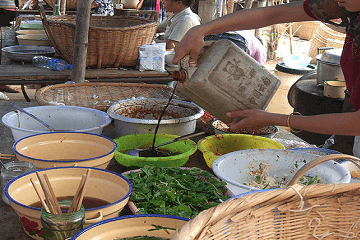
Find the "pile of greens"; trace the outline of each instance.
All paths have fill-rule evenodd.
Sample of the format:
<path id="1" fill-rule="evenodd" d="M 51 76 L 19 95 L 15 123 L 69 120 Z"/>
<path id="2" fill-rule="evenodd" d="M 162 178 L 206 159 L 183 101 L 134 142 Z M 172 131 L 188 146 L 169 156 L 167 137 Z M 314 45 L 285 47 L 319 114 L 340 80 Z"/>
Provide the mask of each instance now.
<path id="1" fill-rule="evenodd" d="M 138 214 L 158 214 L 173 215 L 188 218 L 193 218 L 202 211 L 217 205 L 229 198 L 226 194 L 225 182 L 219 181 L 206 171 L 202 171 L 198 168 L 183 169 L 173 167 L 159 168 L 149 165 L 142 167 L 139 172 L 133 171 L 129 174 L 122 174 L 130 180 L 133 185 L 133 191 L 130 198 L 139 210 Z"/>

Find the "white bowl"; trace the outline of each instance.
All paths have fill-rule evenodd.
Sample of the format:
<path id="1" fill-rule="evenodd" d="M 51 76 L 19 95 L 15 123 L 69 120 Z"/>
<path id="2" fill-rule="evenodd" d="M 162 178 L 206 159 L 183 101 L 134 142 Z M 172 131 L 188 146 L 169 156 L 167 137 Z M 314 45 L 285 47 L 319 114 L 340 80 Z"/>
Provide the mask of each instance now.
<path id="1" fill-rule="evenodd" d="M 111 123 L 111 119 L 107 113 L 94 109 L 75 106 L 38 106 L 34 107 L 23 108 L 57 130 L 65 131 L 88 132 L 86 133 L 102 134 L 103 128 Z M 47 128 L 39 122 L 22 112 L 16 110 L 6 114 L 1 118 L 4 125 L 10 128 L 14 139 L 16 141 L 28 136 L 41 133 L 50 132 Z"/>
<path id="2" fill-rule="evenodd" d="M 285 65 L 290 68 L 295 69 L 305 69 L 309 64 L 312 59 L 312 58 L 306 55 L 288 55 L 290 56 L 285 56 L 283 59 Z"/>
<path id="3" fill-rule="evenodd" d="M 153 98 L 136 98 L 134 99 L 126 99 L 112 104 L 107 111 L 110 117 L 113 118 L 117 136 L 121 136 L 133 134 L 154 134 L 160 115 L 167 103 L 169 99 Z M 163 117 L 162 118 L 158 131 L 159 134 L 169 134 L 182 136 L 195 132 L 196 126 L 196 120 L 200 118 L 204 113 L 203 109 L 195 104 L 190 102 L 173 99 L 167 108 Z"/>
<path id="4" fill-rule="evenodd" d="M 249 191 L 260 190 L 260 188 L 252 187 L 245 184 L 250 182 L 254 177 L 250 173 L 258 169 L 260 163 L 267 163 L 271 165 L 270 167 L 268 176 L 273 177 L 278 181 L 285 177 L 290 181 L 296 172 L 307 162 L 309 162 L 319 157 L 317 154 L 312 154 L 307 152 L 292 150 L 268 149 L 250 149 L 229 153 L 221 156 L 216 159 L 213 164 L 213 170 L 216 176 L 228 183 L 227 187 L 236 195 Z M 351 179 L 350 172 L 340 164 L 332 160 L 319 164 L 307 172 L 306 175 L 317 176 L 322 180 L 329 184 L 334 183 L 349 183 Z"/>

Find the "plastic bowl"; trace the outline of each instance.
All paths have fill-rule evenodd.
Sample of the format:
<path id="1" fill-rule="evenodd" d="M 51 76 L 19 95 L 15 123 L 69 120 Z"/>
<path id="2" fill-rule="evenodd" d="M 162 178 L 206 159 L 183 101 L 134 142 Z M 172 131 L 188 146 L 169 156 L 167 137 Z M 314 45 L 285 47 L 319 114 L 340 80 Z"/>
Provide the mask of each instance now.
<path id="1" fill-rule="evenodd" d="M 115 160 L 120 164 L 127 167 L 132 166 L 142 167 L 150 164 L 159 167 L 180 167 L 185 165 L 191 155 L 196 152 L 197 148 L 196 143 L 189 139 L 184 140 L 160 147 L 161 148 L 167 149 L 173 152 L 178 152 L 179 154 L 174 156 L 162 157 L 137 157 L 126 154 L 127 151 L 134 148 L 144 148 L 152 146 L 154 134 L 135 134 L 123 136 L 113 140 L 116 142 L 117 146 L 115 153 Z M 174 140 L 175 138 L 180 137 L 176 135 L 164 134 L 156 134 L 156 140 L 155 145 Z"/>
<path id="2" fill-rule="evenodd" d="M 249 149 L 256 149 L 260 148 L 262 149 L 266 148 L 279 149 L 284 149 L 284 146 L 274 140 L 268 138 L 256 136 L 241 134 L 218 134 L 206 137 L 198 141 L 197 145 L 198 149 L 202 152 L 206 163 L 211 169 L 214 161 L 220 156 L 234 151 Z"/>
<path id="3" fill-rule="evenodd" d="M 89 197 L 102 200 L 109 203 L 106 205 L 85 209 L 85 227 L 103 220 L 117 217 L 119 213 L 127 203 L 132 190 L 132 186 L 129 180 L 125 177 L 119 174 L 103 169 L 80 167 L 65 167 L 61 168 L 55 168 L 39 170 L 40 175 L 46 174 L 49 178 L 52 187 L 57 198 L 70 197 L 74 196 L 79 185 L 82 175 L 86 173 L 88 169 L 92 169 L 86 187 L 85 197 Z M 41 216 L 40 209 L 32 205 L 40 201 L 30 181 L 31 177 L 39 189 L 41 189 L 35 172 L 31 172 L 20 176 L 10 181 L 5 188 L 5 193 L 9 200 L 11 206 L 17 214 L 24 228 L 24 232 L 34 239 L 44 239 L 44 236 L 41 236 Z"/>
<path id="4" fill-rule="evenodd" d="M 48 124 L 58 130 L 65 131 L 88 132 L 86 133 L 102 134 L 103 128 L 110 124 L 112 120 L 107 113 L 94 109 L 84 107 L 72 106 L 38 106 L 25 108 L 23 109 L 34 115 Z M 3 124 L 11 129 L 14 140 L 17 141 L 25 137 L 36 134 L 50 132 L 45 126 L 26 114 L 19 111 L 13 111 L 3 115 L 2 120 Z"/>
<path id="5" fill-rule="evenodd" d="M 285 65 L 290 68 L 295 69 L 303 69 L 307 67 L 312 59 L 312 58 L 306 55 L 288 55 L 290 56 L 285 56 L 283 59 Z"/>
<path id="6" fill-rule="evenodd" d="M 294 175 L 297 171 L 299 169 L 307 163 L 319 157 L 318 155 L 306 152 L 293 150 L 271 149 L 250 149 L 248 150 L 238 151 L 226 154 L 215 160 L 213 164 L 213 170 L 216 176 L 227 182 L 227 187 L 236 195 L 249 191 L 260 190 L 262 189 L 246 185 L 255 177 L 250 173 L 259 169 L 259 163 L 267 163 L 271 165 L 267 176 L 274 177 L 276 181 L 284 181 L 282 180 L 285 176 L 287 180 L 291 180 Z M 320 164 L 309 170 L 307 174 L 314 177 L 317 176 L 328 184 L 337 183 L 349 183 L 351 178 L 349 171 L 339 163 L 332 160 Z"/>
<path id="7" fill-rule="evenodd" d="M 76 132 L 57 132 L 55 133 L 42 133 L 23 138 L 13 144 L 13 149 L 18 160 L 23 161 L 32 162 L 36 167 L 38 169 L 69 166 L 81 166 L 88 167 L 107 168 L 114 154 L 116 147 L 116 143 L 112 140 L 106 137 L 96 134 Z"/>
<path id="8" fill-rule="evenodd" d="M 175 216 L 155 214 L 140 214 L 138 215 L 132 215 L 119 217 L 103 221 L 95 224 L 82 230 L 75 235 L 70 239 L 73 240 L 106 239 L 115 239 L 130 238 L 140 236 L 158 237 L 159 238 L 170 239 L 177 229 L 178 230 L 190 219 Z M 167 228 L 167 232 L 160 228 L 156 230 L 155 226 L 159 226 Z"/>

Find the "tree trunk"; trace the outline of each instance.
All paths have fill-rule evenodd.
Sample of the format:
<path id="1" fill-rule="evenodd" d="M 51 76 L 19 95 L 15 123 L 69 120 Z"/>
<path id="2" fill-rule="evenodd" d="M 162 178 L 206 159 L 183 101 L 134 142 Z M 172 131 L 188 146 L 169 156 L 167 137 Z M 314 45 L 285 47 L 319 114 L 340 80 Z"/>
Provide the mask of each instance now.
<path id="1" fill-rule="evenodd" d="M 75 32 L 74 47 L 73 64 L 72 77 L 72 81 L 79 83 L 84 82 L 86 65 L 86 59 L 88 43 L 88 37 L 90 18 L 91 0 L 86 0 L 82 1 L 78 1 L 77 12 Z"/>

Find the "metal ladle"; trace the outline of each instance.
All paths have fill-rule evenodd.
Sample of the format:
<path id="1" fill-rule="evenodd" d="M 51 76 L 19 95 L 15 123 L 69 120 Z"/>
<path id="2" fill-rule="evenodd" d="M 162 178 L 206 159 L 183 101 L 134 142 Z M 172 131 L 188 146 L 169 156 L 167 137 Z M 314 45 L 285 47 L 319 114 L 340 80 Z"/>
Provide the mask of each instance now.
<path id="1" fill-rule="evenodd" d="M 13 105 L 14 108 L 28 115 L 36 120 L 42 124 L 46 127 L 51 131 L 57 131 L 56 129 L 50 126 L 46 123 L 41 120 L 32 114 L 28 112 L 22 108 L 16 105 Z"/>
<path id="2" fill-rule="evenodd" d="M 167 142 L 154 146 L 154 149 L 159 147 L 162 146 L 170 144 L 178 141 L 181 140 L 205 134 L 213 135 L 214 133 L 215 135 L 214 128 L 208 128 L 201 132 L 197 133 L 193 133 L 178 137 L 171 141 Z M 127 151 L 126 154 L 133 156 L 139 157 L 140 152 L 146 151 L 151 149 L 153 147 L 149 147 L 145 148 L 134 148 Z"/>

